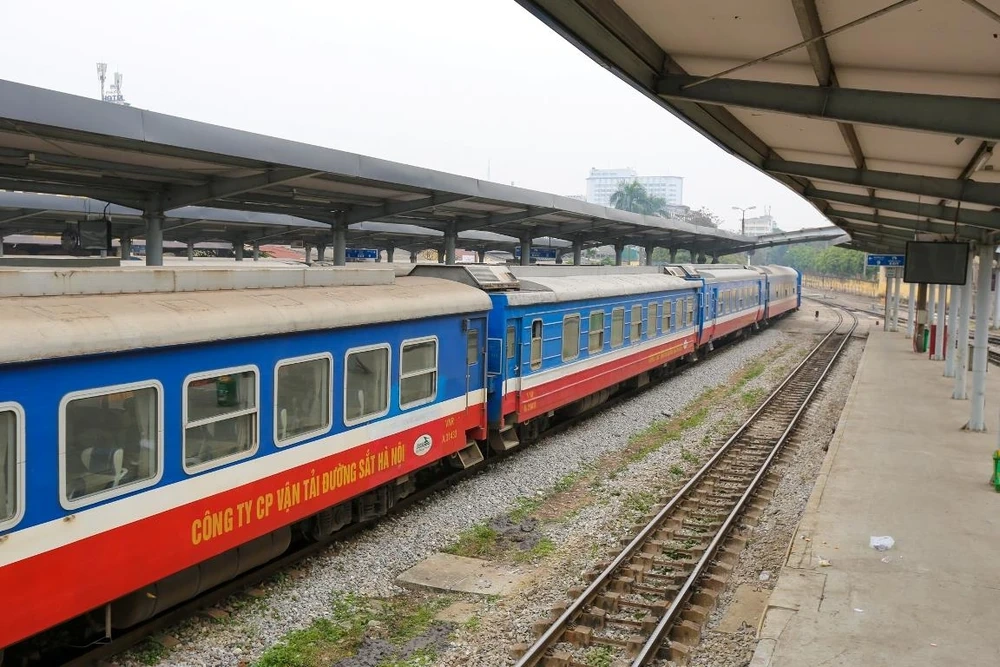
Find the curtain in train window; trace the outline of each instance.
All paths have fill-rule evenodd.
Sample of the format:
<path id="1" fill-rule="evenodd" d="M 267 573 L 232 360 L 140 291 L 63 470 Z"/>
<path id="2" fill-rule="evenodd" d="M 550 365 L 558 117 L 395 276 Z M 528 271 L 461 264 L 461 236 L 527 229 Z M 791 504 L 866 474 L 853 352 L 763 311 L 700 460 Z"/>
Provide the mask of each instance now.
<path id="1" fill-rule="evenodd" d="M 603 311 L 590 312 L 589 321 L 588 346 L 588 353 L 600 352 L 604 346 L 604 336 L 605 334 L 604 321 L 605 316 Z"/>
<path id="2" fill-rule="evenodd" d="M 624 339 L 624 307 L 613 308 L 612 314 L 611 337 L 611 348 L 622 346 Z"/>
<path id="3" fill-rule="evenodd" d="M 663 304 L 661 329 L 663 333 L 667 333 L 671 330 L 672 322 L 672 301 L 664 301 Z"/>
<path id="4" fill-rule="evenodd" d="M 96 394 L 70 400 L 65 405 L 64 420 L 65 454 L 64 463 L 65 497 L 70 500 L 76 500 L 128 485 L 138 484 L 156 477 L 158 473 L 159 445 L 158 389 L 154 387 L 142 387 Z"/>
<path id="5" fill-rule="evenodd" d="M 18 445 L 17 440 L 18 431 L 17 415 L 13 410 L 0 411 L 0 525 L 14 518 L 18 513 L 17 462 Z"/>
<path id="6" fill-rule="evenodd" d="M 516 350 L 516 329 L 514 325 L 509 325 L 506 330 L 506 356 L 508 360 L 515 358 Z"/>
<path id="7" fill-rule="evenodd" d="M 567 361 L 575 359 L 579 356 L 580 346 L 580 336 L 581 320 L 579 314 L 574 314 L 565 316 L 563 321 L 562 340 L 562 360 Z"/>
<path id="8" fill-rule="evenodd" d="M 541 320 L 537 319 L 532 321 L 531 329 L 530 348 L 530 369 L 535 370 L 540 368 L 542 364 L 543 325 Z"/>
<path id="9" fill-rule="evenodd" d="M 642 305 L 633 305 L 631 311 L 631 326 L 630 341 L 635 344 L 641 340 L 642 330 Z"/>
<path id="10" fill-rule="evenodd" d="M 251 452 L 256 449 L 258 436 L 257 373 L 253 370 L 244 370 L 199 377 L 188 382 L 186 398 L 185 451 L 185 466 L 196 467 L 213 462 L 227 459 Z"/>
<path id="11" fill-rule="evenodd" d="M 400 383 L 400 407 L 405 408 L 427 403 L 433 400 L 436 395 L 437 385 L 437 341 L 433 339 L 403 342 L 401 354 Z"/>
<path id="12" fill-rule="evenodd" d="M 347 357 L 345 387 L 345 422 L 349 425 L 386 413 L 388 408 L 389 392 L 388 374 L 389 370 L 389 350 L 386 346 L 349 353 Z"/>
<path id="13" fill-rule="evenodd" d="M 306 360 L 282 363 L 277 368 L 275 407 L 276 431 L 278 444 L 287 442 L 305 434 L 324 432 L 331 427 L 331 363 L 328 356 Z"/>
<path id="14" fill-rule="evenodd" d="M 687 297 L 687 309 L 688 313 L 687 318 L 688 325 L 693 325 L 694 321 L 694 297 Z"/>
<path id="15" fill-rule="evenodd" d="M 651 337 L 655 336 L 657 322 L 659 318 L 658 313 L 658 303 L 654 302 L 650 302 L 647 307 L 646 327 L 647 331 L 647 337 Z"/>

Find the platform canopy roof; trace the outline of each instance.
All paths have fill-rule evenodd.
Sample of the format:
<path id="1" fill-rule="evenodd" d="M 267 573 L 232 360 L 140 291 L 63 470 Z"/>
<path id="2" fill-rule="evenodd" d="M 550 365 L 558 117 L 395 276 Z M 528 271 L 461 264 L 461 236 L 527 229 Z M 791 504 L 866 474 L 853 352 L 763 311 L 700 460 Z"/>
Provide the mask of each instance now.
<path id="1" fill-rule="evenodd" d="M 199 243 L 213 242 L 240 243 L 285 243 L 297 241 L 319 245 L 329 242 L 329 224 L 285 214 L 250 212 L 201 206 L 188 206 L 170 211 L 165 217 L 163 225 L 164 237 L 167 241 Z M 0 235 L 26 234 L 48 236 L 59 236 L 69 223 L 110 218 L 113 237 L 142 237 L 144 226 L 141 210 L 112 203 L 83 197 L 0 191 Z M 389 247 L 412 251 L 441 248 L 444 232 L 414 225 L 368 221 L 349 224 L 346 239 L 351 246 L 385 249 Z M 512 252 L 520 245 L 517 238 L 487 231 L 471 230 L 457 234 L 457 246 L 467 250 L 488 251 L 495 250 Z M 572 246 L 568 241 L 544 237 L 534 239 L 534 245 L 565 250 Z"/>
<path id="2" fill-rule="evenodd" d="M 992 242 L 1000 229 L 1000 162 L 993 152 L 1000 133 L 1000 0 L 716 0 L 708 3 L 683 0 L 517 0 L 522 5 L 591 56 L 728 151 L 765 172 L 812 202 L 829 220 L 851 234 L 853 247 L 871 251 L 900 251 L 916 232 Z"/>
<path id="3" fill-rule="evenodd" d="M 691 249 L 710 255 L 722 255 L 749 242 L 746 236 L 669 219 L 635 214 L 585 203 L 577 200 L 217 126 L 0 80 L 0 190 L 92 197 L 132 209 L 172 211 L 191 206 L 288 215 L 332 226 L 371 223 L 414 225 L 441 233 L 487 231 L 513 237 L 555 237 L 571 242 L 660 246 Z"/>

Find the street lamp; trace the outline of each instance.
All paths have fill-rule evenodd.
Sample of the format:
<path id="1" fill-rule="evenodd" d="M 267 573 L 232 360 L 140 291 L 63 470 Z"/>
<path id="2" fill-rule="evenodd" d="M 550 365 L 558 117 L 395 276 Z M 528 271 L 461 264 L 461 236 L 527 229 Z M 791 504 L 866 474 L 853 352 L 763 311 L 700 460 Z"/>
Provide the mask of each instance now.
<path id="1" fill-rule="evenodd" d="M 746 212 L 750 210 L 754 210 L 756 206 L 743 207 L 733 206 L 732 209 L 737 210 L 741 212 L 741 235 L 746 236 L 745 227 L 745 216 Z M 750 253 L 748 250 L 747 255 L 747 265 L 751 264 L 750 263 Z"/>

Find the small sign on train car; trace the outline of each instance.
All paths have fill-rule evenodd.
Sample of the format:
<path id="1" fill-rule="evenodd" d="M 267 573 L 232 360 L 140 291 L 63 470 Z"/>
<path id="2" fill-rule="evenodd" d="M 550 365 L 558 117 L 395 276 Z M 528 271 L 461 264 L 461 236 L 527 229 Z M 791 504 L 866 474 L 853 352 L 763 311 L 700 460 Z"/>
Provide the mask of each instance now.
<path id="1" fill-rule="evenodd" d="M 901 254 L 896 255 L 886 254 L 868 254 L 866 261 L 867 266 L 886 266 L 890 267 L 905 266 L 905 255 Z"/>

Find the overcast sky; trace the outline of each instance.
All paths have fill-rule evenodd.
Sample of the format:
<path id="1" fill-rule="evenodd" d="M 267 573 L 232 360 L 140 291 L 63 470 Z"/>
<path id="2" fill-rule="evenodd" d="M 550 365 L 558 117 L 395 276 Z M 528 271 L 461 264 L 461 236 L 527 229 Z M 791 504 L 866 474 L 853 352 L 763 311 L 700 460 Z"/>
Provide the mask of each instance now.
<path id="1" fill-rule="evenodd" d="M 104 0 L 85 1 L 52 0 L 44 3 L 3 3 L 5 34 L 0 43 L 0 78 L 91 97 L 100 95 L 95 63 L 103 60 L 124 74 L 123 93 L 134 106 L 198 120 L 431 168 L 564 195 L 584 194 L 588 169 L 631 166 L 643 174 L 684 176 L 684 203 L 694 208 L 707 207 L 727 220 L 723 228 L 736 229 L 740 215 L 731 206 L 769 207 L 784 230 L 826 224 L 820 213 L 798 195 L 722 151 L 576 49 L 511 0 L 379 0 L 283 1 L 175 0 L 169 3 Z"/>

